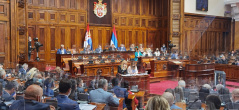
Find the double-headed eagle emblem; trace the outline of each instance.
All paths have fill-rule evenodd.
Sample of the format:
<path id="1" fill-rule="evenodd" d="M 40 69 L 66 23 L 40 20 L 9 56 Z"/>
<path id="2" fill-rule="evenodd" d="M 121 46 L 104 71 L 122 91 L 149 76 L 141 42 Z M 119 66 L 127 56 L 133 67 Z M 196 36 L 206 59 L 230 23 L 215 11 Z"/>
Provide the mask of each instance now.
<path id="1" fill-rule="evenodd" d="M 102 4 L 102 1 L 104 0 L 98 0 L 98 4 L 97 2 L 94 2 L 94 13 L 97 17 L 101 18 L 105 16 L 107 13 L 107 3 Z"/>

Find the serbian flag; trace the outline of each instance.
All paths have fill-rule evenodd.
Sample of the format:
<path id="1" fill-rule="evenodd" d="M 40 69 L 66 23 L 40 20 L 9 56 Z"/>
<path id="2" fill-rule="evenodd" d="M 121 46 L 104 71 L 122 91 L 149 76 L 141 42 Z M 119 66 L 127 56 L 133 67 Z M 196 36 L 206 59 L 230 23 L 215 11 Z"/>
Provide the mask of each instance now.
<path id="1" fill-rule="evenodd" d="M 114 25 L 113 29 L 111 41 L 110 45 L 114 44 L 116 49 L 117 47 L 118 49 L 118 44 L 116 32 L 115 27 Z"/>
<path id="2" fill-rule="evenodd" d="M 86 46 L 89 45 L 91 46 L 91 51 L 92 49 L 92 41 L 89 27 L 89 23 L 87 26 L 87 30 L 85 36 L 84 44 L 84 48 L 88 47 Z"/>

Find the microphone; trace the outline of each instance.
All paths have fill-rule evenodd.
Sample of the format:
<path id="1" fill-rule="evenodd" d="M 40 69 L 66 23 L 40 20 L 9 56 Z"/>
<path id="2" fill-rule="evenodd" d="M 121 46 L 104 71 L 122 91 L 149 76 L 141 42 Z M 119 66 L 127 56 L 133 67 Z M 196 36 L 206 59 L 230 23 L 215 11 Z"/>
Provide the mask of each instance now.
<path id="1" fill-rule="evenodd" d="M 194 102 L 190 103 L 187 108 L 188 109 L 190 109 L 191 106 L 199 100 L 200 99 L 195 99 Z"/>

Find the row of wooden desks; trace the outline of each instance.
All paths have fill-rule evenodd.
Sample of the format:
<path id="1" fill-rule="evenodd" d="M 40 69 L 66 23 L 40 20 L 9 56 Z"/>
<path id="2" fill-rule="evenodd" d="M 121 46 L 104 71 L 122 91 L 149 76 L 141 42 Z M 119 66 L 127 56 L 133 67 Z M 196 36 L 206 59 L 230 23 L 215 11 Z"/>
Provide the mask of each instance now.
<path id="1" fill-rule="evenodd" d="M 116 57 L 119 55 L 123 58 L 126 59 L 130 58 L 130 56 L 134 55 L 134 52 L 132 51 L 127 51 L 123 52 L 119 51 L 114 51 L 110 52 L 106 52 L 98 53 L 82 54 L 72 54 L 74 55 L 70 54 L 56 54 L 56 66 L 58 66 L 62 68 L 63 58 L 78 58 L 80 55 L 83 59 L 83 57 L 91 56 L 94 57 L 94 56 L 98 57 L 99 55 L 102 56 L 108 56 L 110 55 Z"/>
<path id="2" fill-rule="evenodd" d="M 181 110 L 186 110 L 187 105 L 185 104 L 187 103 L 181 102 L 177 102 L 175 105 L 181 108 L 183 109 Z M 202 103 L 202 106 L 203 110 L 206 110 L 206 104 L 204 103 Z M 224 107 L 220 107 L 220 110 L 224 110 Z"/>
<path id="3" fill-rule="evenodd" d="M 216 64 L 215 67 L 216 70 L 223 71 L 226 73 L 226 79 L 229 80 L 239 80 L 239 66 L 235 65 L 221 64 Z"/>

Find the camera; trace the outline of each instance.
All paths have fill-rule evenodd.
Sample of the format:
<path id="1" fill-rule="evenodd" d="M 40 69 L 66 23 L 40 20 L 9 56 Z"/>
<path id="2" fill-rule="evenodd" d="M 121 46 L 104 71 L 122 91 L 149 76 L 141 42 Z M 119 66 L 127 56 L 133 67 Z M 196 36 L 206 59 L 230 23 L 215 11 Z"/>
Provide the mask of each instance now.
<path id="1" fill-rule="evenodd" d="M 39 41 L 38 43 L 38 38 L 34 38 L 35 43 L 34 44 L 35 47 L 37 52 L 39 52 L 39 48 L 43 46 L 43 43 L 42 45 Z"/>
<path id="2" fill-rule="evenodd" d="M 35 42 L 34 44 L 37 54 L 36 60 L 39 61 L 40 61 L 40 59 L 38 55 L 39 49 L 39 48 L 43 46 L 43 43 L 42 45 L 39 41 L 38 43 L 38 38 L 37 37 L 33 39 Z"/>
<path id="3" fill-rule="evenodd" d="M 176 45 L 175 45 L 170 41 L 168 41 L 168 45 L 170 53 L 171 53 L 171 49 L 174 47 L 176 47 Z"/>

